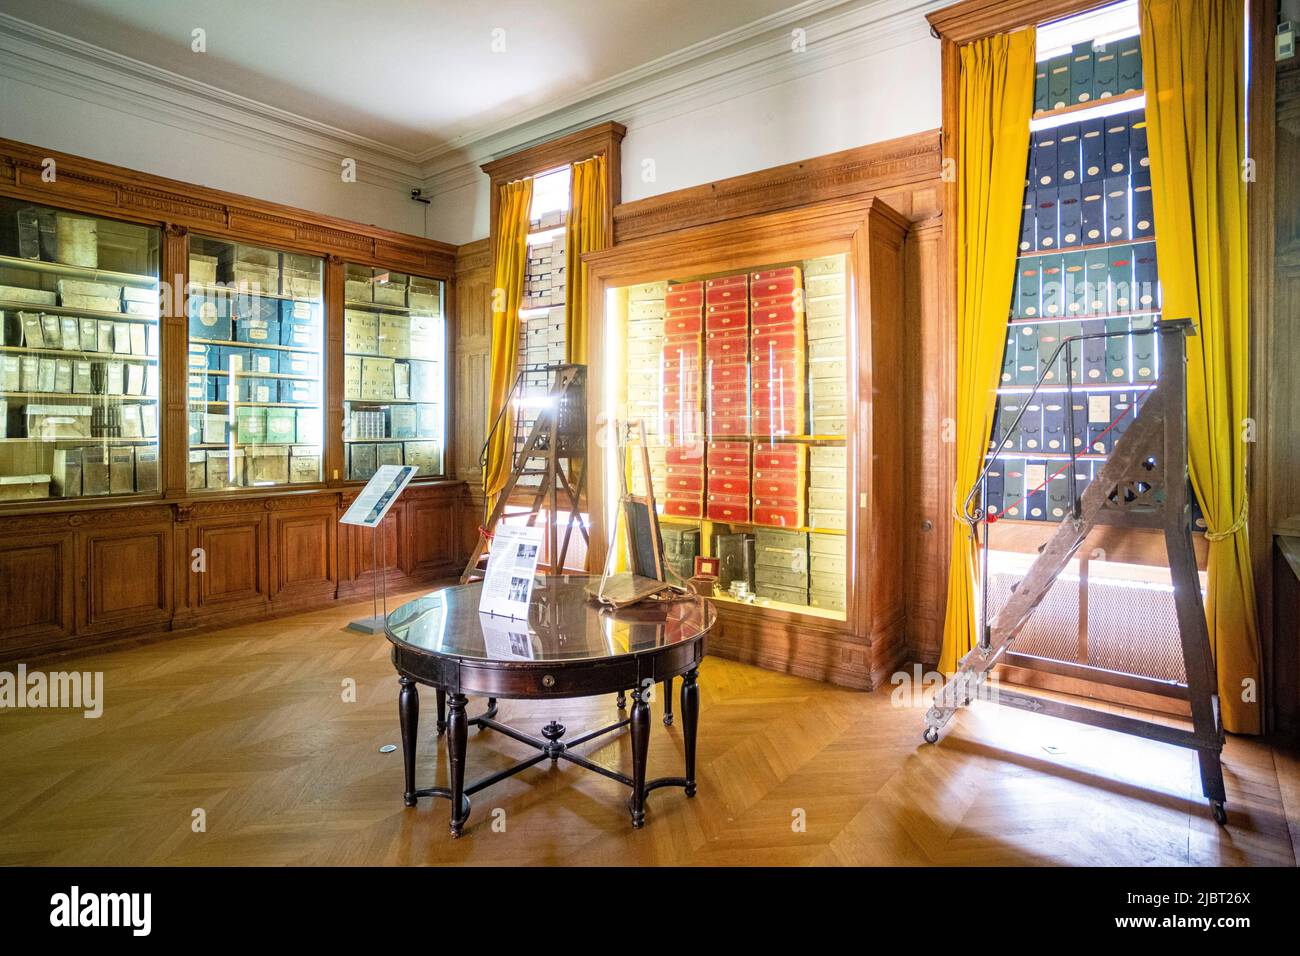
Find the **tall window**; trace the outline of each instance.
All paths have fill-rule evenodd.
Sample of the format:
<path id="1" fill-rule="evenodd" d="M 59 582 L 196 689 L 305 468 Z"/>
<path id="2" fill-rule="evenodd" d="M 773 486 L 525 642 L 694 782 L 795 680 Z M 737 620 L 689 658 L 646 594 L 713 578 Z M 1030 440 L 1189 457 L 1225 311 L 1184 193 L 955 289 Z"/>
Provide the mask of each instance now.
<path id="1" fill-rule="evenodd" d="M 536 417 L 537 410 L 546 399 L 553 376 L 554 367 L 564 362 L 566 349 L 565 308 L 567 281 L 565 270 L 565 236 L 570 194 L 571 167 L 566 166 L 535 177 L 528 240 L 528 260 L 524 292 L 520 313 L 519 367 L 524 376 L 524 388 L 518 403 L 515 434 L 516 454 L 523 446 Z M 537 484 L 541 478 L 527 476 L 520 484 Z"/>

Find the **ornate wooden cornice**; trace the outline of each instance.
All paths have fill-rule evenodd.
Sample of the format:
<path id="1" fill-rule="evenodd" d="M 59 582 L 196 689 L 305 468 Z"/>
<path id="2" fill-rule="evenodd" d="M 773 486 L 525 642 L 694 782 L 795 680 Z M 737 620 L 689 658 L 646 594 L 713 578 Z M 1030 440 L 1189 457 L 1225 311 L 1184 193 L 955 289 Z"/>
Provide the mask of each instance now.
<path id="1" fill-rule="evenodd" d="M 1029 25 L 1043 23 L 1105 5 L 1113 0 L 964 0 L 926 15 L 933 29 L 942 39 L 961 44 L 983 37 L 1019 29 Z"/>
<path id="2" fill-rule="evenodd" d="M 458 276 L 471 272 L 488 269 L 491 264 L 491 244 L 489 239 L 485 238 L 459 246 L 456 255 L 456 272 Z"/>
<path id="3" fill-rule="evenodd" d="M 755 214 L 778 211 L 841 198 L 873 194 L 885 189 L 936 178 L 941 172 L 940 132 L 932 130 L 847 150 L 623 204 L 614 209 L 614 234 L 616 243 Z"/>
<path id="4" fill-rule="evenodd" d="M 456 247 L 450 244 L 388 230 L 335 217 L 143 173 L 10 140 L 0 139 L 0 192 L 33 201 L 68 205 L 97 214 L 244 240 L 285 246 L 314 255 L 336 254 L 349 261 L 380 266 L 398 265 L 434 278 L 452 279 Z M 42 178 L 46 160 L 53 159 L 57 173 L 50 182 Z"/>
<path id="5" fill-rule="evenodd" d="M 601 153 L 611 156 L 616 155 L 616 148 L 626 134 L 626 128 L 620 124 L 610 121 L 521 149 L 482 165 L 481 169 L 491 178 L 493 186 L 549 170 L 567 164 L 580 161 Z"/>

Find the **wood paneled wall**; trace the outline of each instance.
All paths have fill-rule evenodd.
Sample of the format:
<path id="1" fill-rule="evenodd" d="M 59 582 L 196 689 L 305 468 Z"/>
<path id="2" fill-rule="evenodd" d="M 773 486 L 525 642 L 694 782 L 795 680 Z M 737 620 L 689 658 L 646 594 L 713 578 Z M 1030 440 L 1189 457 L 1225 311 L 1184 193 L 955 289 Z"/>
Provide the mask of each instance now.
<path id="1" fill-rule="evenodd" d="M 457 295 L 455 342 L 454 397 L 449 413 L 455 422 L 454 459 L 458 478 L 465 483 L 464 506 L 459 526 L 460 546 L 466 556 L 472 551 L 483 516 L 484 502 L 480 454 L 487 433 L 490 373 L 492 278 L 490 240 L 486 238 L 458 247 L 455 277 Z"/>
<path id="2" fill-rule="evenodd" d="M 324 602 L 369 596 L 375 568 L 371 531 L 337 523 L 360 489 L 341 490 L 151 504 L 0 517 L 0 664 L 77 649 L 104 639 L 135 638 L 172 630 L 224 624 L 319 606 Z M 379 557 L 392 590 L 457 574 L 464 558 L 456 534 L 463 490 L 459 481 L 410 485 L 384 522 Z"/>

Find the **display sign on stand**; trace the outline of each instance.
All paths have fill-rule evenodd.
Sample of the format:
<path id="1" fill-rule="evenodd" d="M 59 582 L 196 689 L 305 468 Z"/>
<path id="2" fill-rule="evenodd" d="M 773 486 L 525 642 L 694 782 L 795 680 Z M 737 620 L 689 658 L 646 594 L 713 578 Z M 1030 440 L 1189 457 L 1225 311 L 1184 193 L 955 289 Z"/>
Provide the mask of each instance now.
<path id="1" fill-rule="evenodd" d="M 540 526 L 508 525 L 503 523 L 498 525 L 492 538 L 479 607 L 480 613 L 527 622 L 529 605 L 543 541 L 544 528 Z"/>
<path id="2" fill-rule="evenodd" d="M 418 471 L 417 467 L 410 465 L 385 465 L 378 469 L 340 519 L 340 523 L 371 528 L 372 540 L 372 616 L 348 623 L 347 629 L 368 634 L 383 633 L 387 611 L 386 602 L 386 569 L 378 559 L 378 540 L 380 536 L 380 525 L 398 497 Z"/>

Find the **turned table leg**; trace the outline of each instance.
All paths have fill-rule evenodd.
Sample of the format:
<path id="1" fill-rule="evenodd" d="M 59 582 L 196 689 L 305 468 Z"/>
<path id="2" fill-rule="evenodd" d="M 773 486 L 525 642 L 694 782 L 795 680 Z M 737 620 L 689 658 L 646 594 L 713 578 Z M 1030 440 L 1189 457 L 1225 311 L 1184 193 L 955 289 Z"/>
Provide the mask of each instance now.
<path id="1" fill-rule="evenodd" d="M 642 688 L 632 690 L 633 703 L 630 724 L 630 732 L 633 755 L 633 776 L 632 795 L 629 801 L 633 828 L 643 827 L 645 815 L 645 792 L 646 772 L 651 719 L 650 709 L 645 697 L 647 690 Z"/>
<path id="2" fill-rule="evenodd" d="M 673 677 L 668 677 L 662 681 L 662 686 L 664 702 L 664 711 L 663 722 L 665 726 L 671 726 L 674 720 L 673 707 Z"/>
<path id="3" fill-rule="evenodd" d="M 685 676 L 681 691 L 681 707 L 683 718 L 683 729 L 685 760 L 685 793 L 688 798 L 694 796 L 696 792 L 695 765 L 699 707 L 698 670 L 693 668 Z"/>
<path id="4" fill-rule="evenodd" d="M 441 689 L 437 689 L 436 694 L 437 722 L 436 721 L 437 735 L 442 735 L 446 729 L 446 692 Z"/>
<path id="5" fill-rule="evenodd" d="M 405 778 L 404 804 L 408 807 L 415 807 L 417 800 L 415 794 L 416 740 L 418 728 L 419 698 L 417 686 L 411 678 L 404 676 L 399 676 L 399 711 Z"/>
<path id="6" fill-rule="evenodd" d="M 453 837 L 461 836 L 468 814 L 465 808 L 464 785 L 468 723 L 466 713 L 467 698 L 463 694 L 453 693 L 449 698 L 448 734 L 447 745 L 449 761 L 451 815 L 450 830 Z"/>

